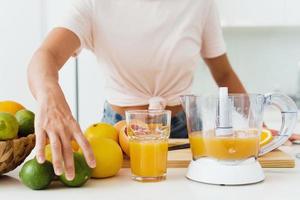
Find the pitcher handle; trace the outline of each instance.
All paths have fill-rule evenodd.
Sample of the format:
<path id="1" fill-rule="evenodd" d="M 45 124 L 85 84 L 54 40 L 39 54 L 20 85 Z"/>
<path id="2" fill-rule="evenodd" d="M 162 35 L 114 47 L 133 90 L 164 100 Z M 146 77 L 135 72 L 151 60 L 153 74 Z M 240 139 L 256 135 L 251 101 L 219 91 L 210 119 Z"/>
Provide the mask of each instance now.
<path id="1" fill-rule="evenodd" d="M 260 149 L 259 156 L 263 155 L 279 147 L 287 141 L 291 135 L 297 121 L 297 107 L 294 101 L 289 97 L 285 95 L 276 93 L 272 93 L 270 94 L 266 94 L 265 97 L 265 105 L 272 105 L 276 107 L 281 111 L 282 121 L 280 130 L 278 136 L 274 137 L 272 141 Z"/>

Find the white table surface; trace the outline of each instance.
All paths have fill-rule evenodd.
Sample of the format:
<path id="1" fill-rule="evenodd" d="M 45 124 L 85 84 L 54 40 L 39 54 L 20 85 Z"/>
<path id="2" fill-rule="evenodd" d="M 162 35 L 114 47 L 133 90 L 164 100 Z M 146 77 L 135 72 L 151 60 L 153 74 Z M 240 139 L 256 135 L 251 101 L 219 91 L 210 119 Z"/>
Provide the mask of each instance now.
<path id="1" fill-rule="evenodd" d="M 112 178 L 104 179 L 91 179 L 84 187 L 78 188 L 70 188 L 62 187 L 59 182 L 53 184 L 48 190 L 36 191 L 31 190 L 20 183 L 17 176 L 20 167 L 5 176 L 0 178 L 0 199 L 6 200 L 23 199 L 33 200 L 38 199 L 50 200 L 58 199 L 56 200 L 70 199 L 74 200 L 78 199 L 82 200 L 93 199 L 105 200 L 110 199 L 134 200 L 139 199 L 144 200 L 153 199 L 157 200 L 162 199 L 171 199 L 191 200 L 195 199 L 200 200 L 217 199 L 230 200 L 234 199 L 245 200 L 262 200 L 266 199 L 275 200 L 296 200 L 300 200 L 300 159 L 296 159 L 296 168 L 292 169 L 264 169 L 266 177 L 264 182 L 252 185 L 240 186 L 223 186 L 209 185 L 190 181 L 185 178 L 186 169 L 168 169 L 167 180 L 156 183 L 141 183 L 130 180 L 130 173 L 129 169 L 121 169 L 118 175 Z M 293 147 L 285 146 L 281 148 L 294 156 L 296 153 L 300 153 L 300 145 L 294 145 Z"/>

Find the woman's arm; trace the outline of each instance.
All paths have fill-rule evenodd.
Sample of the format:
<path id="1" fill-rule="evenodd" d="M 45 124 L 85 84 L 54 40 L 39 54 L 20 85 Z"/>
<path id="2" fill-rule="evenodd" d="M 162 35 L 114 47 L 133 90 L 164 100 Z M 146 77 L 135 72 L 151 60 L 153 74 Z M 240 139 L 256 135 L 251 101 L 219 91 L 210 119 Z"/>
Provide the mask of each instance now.
<path id="1" fill-rule="evenodd" d="M 226 54 L 224 54 L 220 56 L 215 58 L 206 58 L 204 59 L 209 68 L 212 75 L 214 79 L 219 87 L 228 87 L 229 92 L 232 93 L 246 93 L 246 91 L 243 85 L 234 71 L 231 66 L 228 59 Z"/>
<path id="2" fill-rule="evenodd" d="M 86 160 L 90 167 L 95 167 L 95 162 L 93 154 L 89 144 L 84 137 L 80 128 L 73 116 L 58 82 L 58 72 L 64 64 L 76 50 L 80 45 L 80 40 L 75 34 L 68 30 L 63 28 L 57 28 L 52 30 L 39 48 L 34 54 L 28 67 L 28 80 L 30 88 L 38 104 L 38 109 L 35 122 L 37 159 L 39 163 L 43 163 L 45 160 L 44 151 L 47 137 L 49 138 L 52 152 L 52 156 L 55 172 L 57 175 L 61 175 L 65 169 L 67 179 L 72 180 L 74 177 L 74 166 L 73 155 L 70 143 L 72 139 L 76 140 L 83 150 Z"/>

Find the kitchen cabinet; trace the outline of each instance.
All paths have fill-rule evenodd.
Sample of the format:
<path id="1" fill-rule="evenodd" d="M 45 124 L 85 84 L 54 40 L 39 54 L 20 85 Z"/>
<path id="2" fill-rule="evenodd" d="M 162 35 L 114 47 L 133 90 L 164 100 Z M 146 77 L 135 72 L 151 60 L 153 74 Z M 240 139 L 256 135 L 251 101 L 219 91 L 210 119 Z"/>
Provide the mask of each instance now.
<path id="1" fill-rule="evenodd" d="M 216 0 L 219 10 L 221 21 L 223 27 L 250 27 L 289 26 L 300 26 L 300 14 L 299 10 L 300 6 L 300 2 L 297 0 Z"/>
<path id="2" fill-rule="evenodd" d="M 292 26 L 299 26 L 300 24 L 300 11 L 299 13 L 300 5 L 300 1 L 298 0 L 286 0 L 286 17 L 285 15 L 286 20 L 286 24 Z"/>

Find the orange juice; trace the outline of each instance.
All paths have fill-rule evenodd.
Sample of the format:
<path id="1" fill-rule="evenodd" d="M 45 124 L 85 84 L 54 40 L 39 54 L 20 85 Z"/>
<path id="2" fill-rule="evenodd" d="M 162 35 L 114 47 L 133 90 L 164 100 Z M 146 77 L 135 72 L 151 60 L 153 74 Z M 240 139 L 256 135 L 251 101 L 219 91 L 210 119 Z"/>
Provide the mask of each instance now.
<path id="1" fill-rule="evenodd" d="M 209 131 L 199 132 L 193 132 L 189 134 L 189 139 L 193 156 L 193 159 L 197 159 L 204 156 L 212 157 L 217 159 L 226 160 L 235 160 L 246 159 L 250 157 L 257 157 L 259 149 L 259 139 L 257 130 L 235 131 L 229 136 L 216 136 L 214 129 Z"/>
<path id="2" fill-rule="evenodd" d="M 156 139 L 157 140 L 130 140 L 130 160 L 132 175 L 140 177 L 164 177 L 166 173 L 167 165 L 168 142 L 165 138 L 160 140 Z"/>
<path id="3" fill-rule="evenodd" d="M 200 157 L 206 156 L 205 155 L 205 149 L 204 140 L 201 132 L 194 132 L 190 134 L 189 135 L 189 140 L 193 157 L 194 160 Z"/>
<path id="4" fill-rule="evenodd" d="M 258 155 L 259 147 L 259 138 L 255 136 L 252 136 L 248 137 L 206 137 L 204 142 L 205 144 L 207 156 L 213 157 L 217 159 L 226 160 L 235 160 L 246 159 L 250 157 L 255 157 Z"/>

